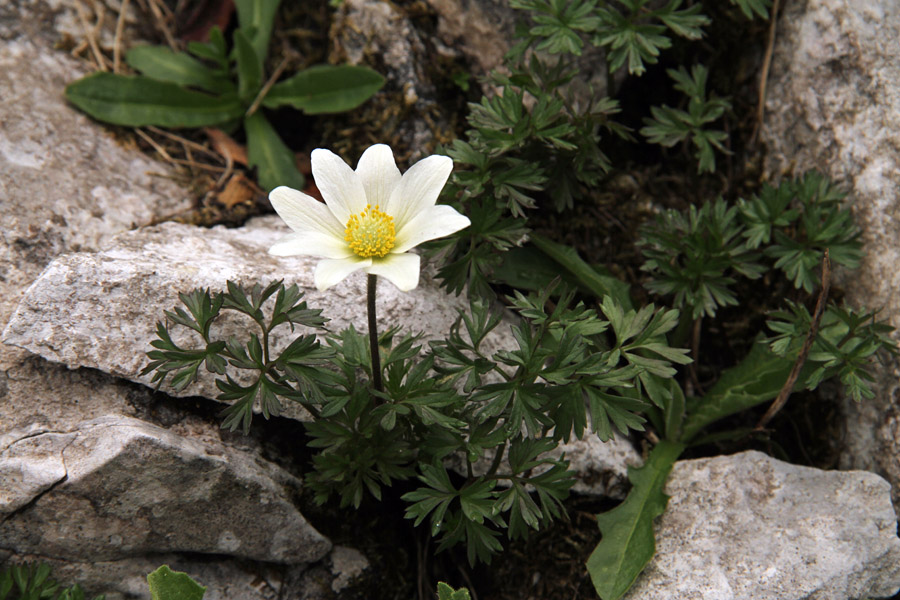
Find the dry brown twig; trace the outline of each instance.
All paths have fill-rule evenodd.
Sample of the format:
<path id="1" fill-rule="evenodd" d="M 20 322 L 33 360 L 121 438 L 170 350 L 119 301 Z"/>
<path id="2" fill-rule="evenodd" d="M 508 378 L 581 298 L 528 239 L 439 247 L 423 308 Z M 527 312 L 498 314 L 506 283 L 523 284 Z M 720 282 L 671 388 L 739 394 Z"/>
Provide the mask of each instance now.
<path id="1" fill-rule="evenodd" d="M 785 405 L 799 376 L 800 372 L 806 361 L 810 350 L 816 338 L 818 330 L 824 311 L 830 288 L 831 278 L 831 269 L 829 252 L 826 247 L 824 254 L 822 269 L 822 286 L 816 304 L 809 331 L 787 380 L 781 389 L 776 399 L 757 424 L 755 431 L 762 431 L 769 422 Z"/>
<path id="2" fill-rule="evenodd" d="M 246 117 L 253 115 L 258 109 L 261 103 L 270 89 L 275 83 L 288 65 L 290 57 L 285 56 L 262 88 L 245 114 Z"/>
<path id="3" fill-rule="evenodd" d="M 770 69 L 773 55 L 775 38 L 776 37 L 777 15 L 779 8 L 780 0 L 773 0 L 771 9 L 770 22 L 766 50 L 761 69 L 756 120 L 753 131 L 750 138 L 751 143 L 755 142 L 761 129 L 764 116 L 768 74 Z"/>

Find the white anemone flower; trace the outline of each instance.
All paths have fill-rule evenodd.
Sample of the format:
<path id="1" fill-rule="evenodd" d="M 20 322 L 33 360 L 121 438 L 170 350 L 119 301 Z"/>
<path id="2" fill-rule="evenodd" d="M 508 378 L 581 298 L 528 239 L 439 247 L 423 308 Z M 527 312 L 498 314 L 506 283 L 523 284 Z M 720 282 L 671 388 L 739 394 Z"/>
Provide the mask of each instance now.
<path id="1" fill-rule="evenodd" d="M 355 271 L 362 269 L 368 274 L 384 276 L 403 292 L 418 286 L 421 257 L 408 251 L 421 243 L 451 234 L 470 225 L 469 219 L 448 205 L 436 205 L 436 201 L 452 170 L 452 159 L 436 154 L 422 159 L 401 175 L 388 145 L 378 144 L 370 147 L 363 153 L 355 171 L 338 156 L 327 149 L 315 149 L 311 155 L 312 174 L 324 200 L 323 204 L 305 193 L 283 186 L 274 189 L 269 196 L 272 206 L 293 232 L 273 245 L 268 252 L 277 256 L 306 255 L 322 258 L 315 270 L 315 285 L 321 291 L 333 286 Z"/>

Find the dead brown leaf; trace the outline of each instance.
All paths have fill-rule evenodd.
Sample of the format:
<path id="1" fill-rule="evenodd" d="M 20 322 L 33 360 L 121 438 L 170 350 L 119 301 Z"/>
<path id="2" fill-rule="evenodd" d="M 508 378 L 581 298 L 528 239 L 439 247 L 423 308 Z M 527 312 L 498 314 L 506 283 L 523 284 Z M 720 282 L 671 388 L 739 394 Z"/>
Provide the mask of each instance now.
<path id="1" fill-rule="evenodd" d="M 225 158 L 227 162 L 232 162 L 246 166 L 248 162 L 246 147 L 238 143 L 222 130 L 214 128 L 204 128 L 204 132 L 208 137 L 213 148 L 217 152 Z"/>
<path id="2" fill-rule="evenodd" d="M 230 178 L 222 191 L 217 194 L 216 199 L 226 210 L 230 210 L 239 205 L 244 204 L 252 205 L 257 195 L 261 193 L 260 189 L 241 172 L 236 172 Z"/>

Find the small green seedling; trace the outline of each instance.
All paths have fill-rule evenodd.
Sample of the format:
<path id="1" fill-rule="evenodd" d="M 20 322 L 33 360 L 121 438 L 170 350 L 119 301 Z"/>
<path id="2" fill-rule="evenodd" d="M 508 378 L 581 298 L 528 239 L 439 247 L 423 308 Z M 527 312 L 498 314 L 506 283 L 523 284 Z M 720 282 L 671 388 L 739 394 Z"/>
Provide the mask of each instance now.
<path id="1" fill-rule="evenodd" d="M 99 71 L 68 85 L 65 94 L 70 102 L 94 118 L 109 123 L 133 127 L 148 126 L 179 128 L 218 126 L 232 130 L 243 124 L 247 139 L 249 166 L 256 167 L 260 185 L 268 191 L 280 185 L 303 189 L 304 178 L 297 169 L 293 155 L 259 108 L 291 106 L 308 114 L 338 113 L 356 108 L 382 87 L 385 78 L 369 68 L 349 65 L 318 65 L 305 69 L 282 81 L 269 85 L 263 65 L 279 0 L 235 0 L 240 27 L 234 32 L 230 52 L 221 30 L 213 27 L 208 43 L 190 42 L 186 53 L 159 46 L 137 46 L 126 53 L 126 62 L 142 75 L 128 76 Z"/>

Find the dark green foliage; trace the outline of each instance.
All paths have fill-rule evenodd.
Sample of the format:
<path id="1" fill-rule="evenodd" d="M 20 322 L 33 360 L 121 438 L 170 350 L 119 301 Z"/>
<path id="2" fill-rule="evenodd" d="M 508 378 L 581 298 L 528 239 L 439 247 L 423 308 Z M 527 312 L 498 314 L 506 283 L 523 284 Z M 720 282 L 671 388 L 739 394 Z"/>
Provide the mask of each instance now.
<path id="1" fill-rule="evenodd" d="M 784 385 L 793 366 L 792 357 L 788 358 L 774 354 L 765 344 L 758 341 L 751 348 L 750 353 L 737 365 L 722 372 L 715 384 L 700 398 L 688 398 L 680 441 L 687 443 L 692 441 L 702 429 L 720 419 L 775 399 Z"/>
<path id="2" fill-rule="evenodd" d="M 863 255 L 859 229 L 853 221 L 850 211 L 842 205 L 844 194 L 831 182 L 819 173 L 809 172 L 800 179 L 783 182 L 776 192 L 764 189 L 762 198 L 741 203 L 742 214 L 756 229 L 745 235 L 752 242 L 756 240 L 758 230 L 769 225 L 774 241 L 764 250 L 767 256 L 777 259 L 774 266 L 782 271 L 798 287 L 809 293 L 819 284 L 818 272 L 827 247 L 832 261 L 848 268 L 856 268 Z M 785 204 L 785 197 L 790 197 L 792 202 Z M 762 237 L 767 239 L 768 229 Z"/>
<path id="3" fill-rule="evenodd" d="M 686 95 L 689 99 L 687 111 L 663 105 L 651 107 L 653 119 L 644 118 L 645 126 L 640 131 L 650 142 L 670 147 L 689 139 L 695 147 L 695 156 L 698 161 L 698 173 L 715 172 L 715 158 L 714 149 L 724 153 L 728 152 L 723 144 L 729 136 L 723 131 L 706 129 L 707 125 L 717 120 L 727 111 L 731 109 L 730 101 L 712 94 L 708 99 L 706 89 L 708 71 L 701 65 L 694 65 L 690 75 L 684 67 L 666 70 L 670 77 L 675 80 L 675 89 Z"/>
<path id="4" fill-rule="evenodd" d="M 596 432 L 603 439 L 643 427 L 643 412 L 649 405 L 637 390 L 654 386 L 654 377 L 671 377 L 674 365 L 686 363 L 685 351 L 669 348 L 664 336 L 677 322 L 677 311 L 626 308 L 608 295 L 598 311 L 574 302 L 574 293 L 549 287 L 536 297 L 518 294 L 509 300 L 523 318 L 513 328 L 517 348 L 488 354 L 482 348 L 485 337 L 502 322 L 484 301 L 474 301 L 452 328 L 447 339 L 421 346 L 417 337 L 389 330 L 380 337 L 384 391 L 374 391 L 367 338 L 351 327 L 320 342 L 314 333 L 302 333 L 275 357 L 268 338 L 276 326 L 321 328 L 324 323 L 319 311 L 308 307 L 296 287 L 277 282 L 248 289 L 230 282 L 226 293 L 213 294 L 202 289 L 180 296 L 185 307 L 166 312 L 170 321 L 187 329 L 195 343 L 174 343 L 168 326 L 160 322 L 145 374 L 155 370 L 153 381 L 161 382 L 172 373 L 171 383 L 181 389 L 196 380 L 201 365 L 218 376 L 219 399 L 233 403 L 223 412 L 225 428 L 248 430 L 257 406 L 265 417 L 279 413 L 284 402 L 299 402 L 314 418 L 306 425 L 310 447 L 317 449 L 306 483 L 320 503 L 337 493 L 342 506 L 359 506 L 367 494 L 380 500 L 384 486 L 417 477 L 423 485 L 403 498 L 410 503 L 406 515 L 421 524 L 427 517 L 441 549 L 465 542 L 470 560 L 488 561 L 501 547 L 503 528 L 516 539 L 562 515 L 562 502 L 573 482 L 565 460 L 548 457 L 559 441 Z M 210 334 L 212 322 L 227 309 L 246 315 L 258 328 L 244 339 L 217 340 Z M 456 484 L 444 461 L 453 455 L 464 462 L 467 475 Z M 476 472 L 473 465 L 492 456 L 488 470 Z M 234 370 L 249 372 L 251 376 L 232 377 Z M 547 301 L 554 293 L 558 299 L 551 310 Z M 660 395 L 648 395 L 653 402 L 665 403 Z"/>
<path id="5" fill-rule="evenodd" d="M 50 577 L 51 569 L 46 563 L 26 563 L 18 565 L 12 565 L 0 571 L 0 600 L 85 600 L 84 591 L 76 584 L 67 588 L 60 588 L 59 584 Z M 94 600 L 104 600 L 104 595 L 94 597 Z"/>
<path id="6" fill-rule="evenodd" d="M 739 303 L 732 289 L 737 274 L 755 280 L 766 270 L 760 262 L 761 254 L 751 249 L 742 237 L 743 228 L 736 207 L 728 207 L 724 200 L 719 199 L 698 209 L 692 205 L 688 211 L 665 210 L 655 221 L 644 228 L 640 242 L 645 260 L 642 270 L 649 272 L 652 278 L 645 286 L 658 295 L 673 296 L 672 305 L 677 308 L 688 310 L 695 319 L 704 315 L 714 316 L 718 307 Z"/>
<path id="7" fill-rule="evenodd" d="M 579 33 L 587 33 L 596 31 L 601 22 L 596 13 L 596 0 L 581 1 L 561 0 L 512 0 L 510 4 L 512 8 L 530 11 L 534 26 L 530 28 L 529 33 L 532 37 L 542 39 L 535 48 L 556 54 L 565 53 L 580 55 L 584 44 Z"/>
<path id="8" fill-rule="evenodd" d="M 874 312 L 856 311 L 847 307 L 840 307 L 832 303 L 827 307 L 820 323 L 818 333 L 807 358 L 808 376 L 801 382 L 809 389 L 815 389 L 823 379 L 837 376 L 855 401 L 875 396 L 869 384 L 873 379 L 869 371 L 874 356 L 880 349 L 897 356 L 897 345 L 888 335 L 894 328 L 876 321 Z M 795 355 L 807 336 L 813 318 L 805 306 L 788 301 L 788 309 L 771 313 L 768 326 L 776 334 L 768 340 L 772 352 L 782 357 Z"/>
<path id="9" fill-rule="evenodd" d="M 673 307 L 690 307 L 693 317 L 714 316 L 718 307 L 738 304 L 733 288 L 737 276 L 755 279 L 772 268 L 779 270 L 798 288 L 810 293 L 819 283 L 818 273 L 827 247 L 833 262 L 854 269 L 862 256 L 859 230 L 853 222 L 850 211 L 841 204 L 843 196 L 836 187 L 818 173 L 811 172 L 798 179 L 783 182 L 778 188 L 764 186 L 759 195 L 729 207 L 721 198 L 698 209 L 692 205 L 687 211 L 666 210 L 655 222 L 644 227 L 640 243 L 646 262 L 642 268 L 652 276 L 646 287 L 656 294 L 674 296 Z"/>
<path id="10" fill-rule="evenodd" d="M 326 321 L 319 310 L 309 309 L 296 285 L 285 287 L 281 281 L 274 281 L 264 288 L 257 284 L 248 291 L 230 281 L 227 292 L 211 295 L 208 289 L 199 289 L 179 296 L 189 311 L 178 307 L 165 313 L 168 319 L 195 332 L 204 346 L 198 349 L 185 348 L 172 340 L 168 325 L 161 322 L 157 324 L 158 339 L 150 343 L 156 349 L 147 353 L 151 361 L 141 374 L 155 372 L 151 381 L 160 385 L 171 373 L 171 386 L 179 391 L 196 381 L 201 364 L 209 371 L 226 377 L 215 382 L 221 392 L 219 399 L 231 404 L 223 413 L 226 417 L 224 427 L 248 431 L 252 420 L 254 406 L 258 406 L 266 417 L 279 414 L 281 409 L 280 396 L 307 403 L 311 407 L 324 401 L 318 386 L 332 384 L 335 377 L 329 372 L 316 368 L 330 359 L 332 352 L 320 344 L 312 333 L 298 337 L 276 357 L 270 358 L 268 338 L 274 328 L 283 324 L 321 329 Z M 259 334 L 251 332 L 246 340 L 231 339 L 223 340 L 210 338 L 210 326 L 223 310 L 233 310 L 246 315 L 259 327 Z M 239 369 L 259 372 L 246 386 L 226 374 L 228 365 Z M 274 296 L 269 318 L 263 314 L 262 305 Z"/>
<path id="11" fill-rule="evenodd" d="M 456 167 L 444 193 L 462 206 L 463 212 L 471 218 L 473 225 L 435 245 L 441 248 L 453 248 L 452 256 L 439 273 L 449 289 L 458 292 L 468 285 L 469 293 L 476 297 L 493 297 L 488 283 L 492 272 L 500 263 L 499 253 L 521 243 L 528 232 L 526 218 L 529 211 L 538 207 L 539 200 L 549 200 L 555 211 L 570 208 L 585 195 L 586 188 L 597 185 L 611 164 L 599 144 L 605 133 L 628 138 L 627 130 L 611 120 L 620 108 L 614 100 L 592 93 L 587 101 L 576 102 L 565 89 L 577 74 L 577 67 L 565 56 L 552 63 L 533 55 L 527 61 L 521 56 L 514 60 L 511 75 L 495 75 L 495 83 L 503 89 L 499 95 L 470 106 L 468 140 L 456 140 L 445 152 L 454 159 Z M 526 97 L 538 99 L 535 103 L 525 101 Z"/>
<path id="12" fill-rule="evenodd" d="M 629 73 L 635 75 L 644 74 L 647 64 L 656 64 L 661 51 L 672 46 L 669 32 L 693 40 L 703 37 L 702 28 L 710 23 L 709 19 L 700 13 L 700 4 L 682 8 L 683 0 L 672 0 L 657 8 L 648 6 L 650 0 L 617 0 L 616 7 L 611 1 L 598 10 L 601 23 L 591 40 L 595 45 L 607 48 L 609 68 L 615 70 L 626 64 Z"/>
<path id="13" fill-rule="evenodd" d="M 747 18 L 751 19 L 758 15 L 764 19 L 769 19 L 769 14 L 768 10 L 772 4 L 771 0 L 730 0 L 731 4 L 738 6 Z"/>
<path id="14" fill-rule="evenodd" d="M 510 4 L 515 8 L 528 12 L 533 25 L 527 29 L 527 35 L 536 48 L 553 54 L 581 55 L 584 45 L 584 39 L 588 38 L 593 45 L 605 48 L 610 71 L 627 65 L 629 74 L 640 75 L 646 71 L 646 64 L 656 64 L 661 51 L 672 46 L 670 33 L 695 41 L 703 36 L 702 28 L 710 23 L 710 19 L 700 13 L 700 4 L 682 7 L 684 0 L 672 0 L 661 6 L 652 6 L 648 0 L 623 0 L 597 2 L 596 0 L 515 0 Z"/>

